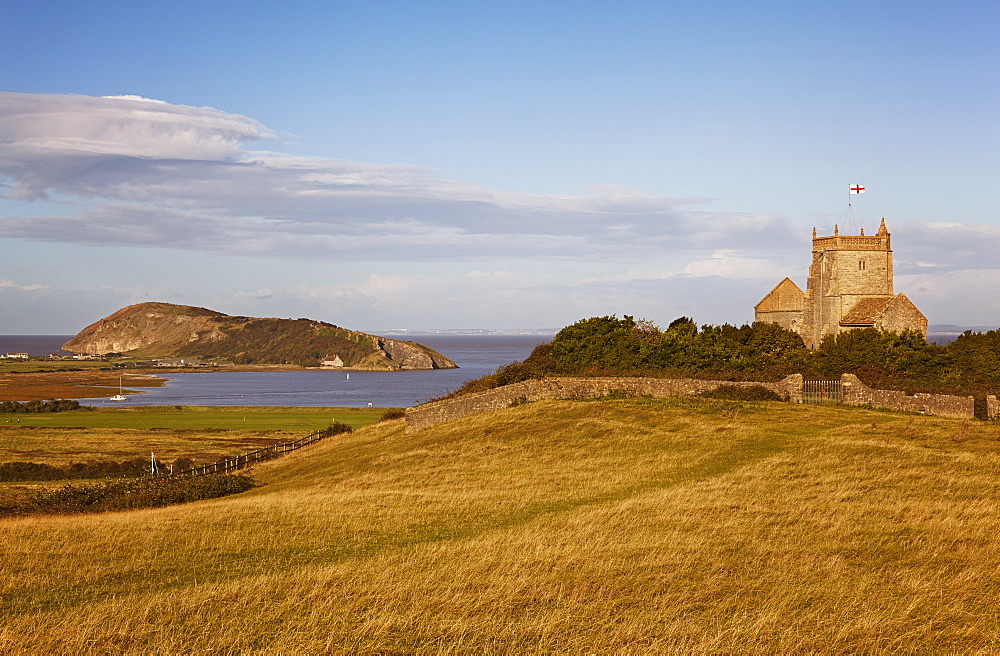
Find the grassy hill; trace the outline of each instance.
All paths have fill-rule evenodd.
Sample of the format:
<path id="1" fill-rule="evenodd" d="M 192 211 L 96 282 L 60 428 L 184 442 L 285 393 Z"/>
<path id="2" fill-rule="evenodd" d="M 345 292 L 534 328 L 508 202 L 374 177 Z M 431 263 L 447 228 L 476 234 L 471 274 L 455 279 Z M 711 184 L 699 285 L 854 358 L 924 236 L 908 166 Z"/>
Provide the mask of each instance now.
<path id="1" fill-rule="evenodd" d="M 239 496 L 149 511 L 0 520 L 0 651 L 176 653 L 181 652 L 457 652 L 870 651 L 993 651 L 1000 640 L 996 563 L 1000 561 L 997 467 L 1000 463 L 1000 434 L 996 425 L 844 408 L 686 399 L 536 402 L 406 435 L 401 421 L 385 422 L 266 464 L 255 472 L 262 486 Z"/>

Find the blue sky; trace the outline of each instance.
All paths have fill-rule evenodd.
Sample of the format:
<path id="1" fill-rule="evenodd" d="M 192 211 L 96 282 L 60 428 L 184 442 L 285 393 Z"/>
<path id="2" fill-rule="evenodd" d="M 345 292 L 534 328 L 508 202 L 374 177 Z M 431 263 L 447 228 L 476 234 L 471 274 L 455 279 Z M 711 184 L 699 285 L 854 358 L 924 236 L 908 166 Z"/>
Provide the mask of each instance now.
<path id="1" fill-rule="evenodd" d="M 154 300 L 202 306 L 233 314 L 316 318 L 355 329 L 560 327 L 586 316 L 626 313 L 664 325 L 683 314 L 705 323 L 749 322 L 754 304 L 786 274 L 804 287 L 812 226 L 824 234 L 846 219 L 848 183 L 866 184 L 867 193 L 853 198 L 854 227 L 876 228 L 883 215 L 894 237 L 897 291 L 905 292 L 934 324 L 1000 325 L 1000 3 L 942 2 L 636 2 L 622 3 L 330 2 L 0 3 L 0 333 L 71 333 L 127 304 Z"/>

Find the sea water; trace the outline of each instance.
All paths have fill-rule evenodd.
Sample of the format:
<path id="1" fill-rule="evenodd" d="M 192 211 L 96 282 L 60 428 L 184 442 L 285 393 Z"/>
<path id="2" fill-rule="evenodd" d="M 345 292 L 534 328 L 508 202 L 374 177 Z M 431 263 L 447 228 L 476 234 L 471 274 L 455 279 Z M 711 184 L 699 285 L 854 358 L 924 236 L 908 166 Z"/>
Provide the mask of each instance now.
<path id="1" fill-rule="evenodd" d="M 141 389 L 143 393 L 127 393 L 128 401 L 112 402 L 107 398 L 79 399 L 84 406 L 121 407 L 144 405 L 241 405 L 379 407 L 410 407 L 441 396 L 460 387 L 464 382 L 493 372 L 501 365 L 525 359 L 536 345 L 550 341 L 551 335 L 461 335 L 445 334 L 423 335 L 408 334 L 405 339 L 428 346 L 456 362 L 461 368 L 394 372 L 376 372 L 333 370 L 263 371 L 243 371 L 209 370 L 194 372 L 165 372 L 159 375 L 168 379 L 163 387 Z M 54 353 L 70 336 L 0 336 L 0 352 L 26 352 L 36 355 Z M 109 397 L 118 391 L 109 389 Z"/>
<path id="2" fill-rule="evenodd" d="M 26 353 L 33 356 L 44 356 L 53 354 L 68 355 L 68 353 L 60 350 L 62 345 L 74 337 L 73 335 L 0 335 L 0 355 L 10 353 Z"/>

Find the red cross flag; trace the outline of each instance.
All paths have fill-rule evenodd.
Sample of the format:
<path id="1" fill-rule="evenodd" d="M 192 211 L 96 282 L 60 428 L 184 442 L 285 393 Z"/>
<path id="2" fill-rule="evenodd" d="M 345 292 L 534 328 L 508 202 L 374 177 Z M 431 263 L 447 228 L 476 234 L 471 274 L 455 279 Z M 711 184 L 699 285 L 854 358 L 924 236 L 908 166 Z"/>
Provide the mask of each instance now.
<path id="1" fill-rule="evenodd" d="M 849 188 L 849 194 L 861 194 L 865 192 L 865 186 L 858 184 L 852 184 Z"/>

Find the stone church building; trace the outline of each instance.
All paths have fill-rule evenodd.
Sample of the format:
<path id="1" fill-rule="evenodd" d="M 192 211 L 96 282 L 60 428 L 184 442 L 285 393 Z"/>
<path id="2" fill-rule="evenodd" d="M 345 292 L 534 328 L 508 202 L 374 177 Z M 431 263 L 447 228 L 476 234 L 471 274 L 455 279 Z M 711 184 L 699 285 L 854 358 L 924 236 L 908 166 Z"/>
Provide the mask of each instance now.
<path id="1" fill-rule="evenodd" d="M 755 321 L 776 323 L 801 335 L 808 349 L 817 348 L 824 337 L 855 328 L 870 327 L 885 331 L 919 330 L 926 338 L 928 320 L 903 293 L 893 293 L 893 267 L 890 237 L 883 218 L 876 235 L 840 235 L 837 226 L 832 236 L 818 237 L 814 228 L 812 242 L 812 258 L 805 293 L 787 277 L 783 280 L 755 306 Z"/>

